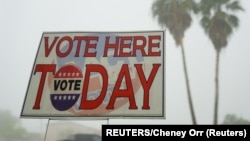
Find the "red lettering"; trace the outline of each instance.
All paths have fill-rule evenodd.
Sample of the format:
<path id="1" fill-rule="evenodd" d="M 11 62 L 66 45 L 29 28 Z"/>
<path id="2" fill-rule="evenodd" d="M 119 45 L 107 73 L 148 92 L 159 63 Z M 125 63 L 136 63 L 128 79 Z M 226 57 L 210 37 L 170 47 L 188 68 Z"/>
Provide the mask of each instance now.
<path id="1" fill-rule="evenodd" d="M 148 52 L 148 56 L 161 56 L 161 51 L 157 51 L 159 52 L 155 51 L 154 53 L 153 48 L 159 48 L 160 47 L 159 42 L 154 43 L 156 42 L 152 42 L 155 40 L 160 41 L 161 40 L 160 36 L 149 36 Z"/>
<path id="2" fill-rule="evenodd" d="M 98 107 L 103 101 L 106 95 L 108 86 L 108 74 L 106 70 L 102 65 L 94 64 L 86 64 L 86 70 L 82 92 L 82 96 L 81 103 L 78 109 L 94 109 Z M 137 107 L 134 95 L 133 87 L 130 75 L 128 64 L 123 64 L 122 66 L 115 85 L 113 91 L 106 109 L 114 109 L 116 100 L 121 97 L 128 98 L 129 102 L 129 109 L 137 109 Z M 144 92 L 143 103 L 142 109 L 150 109 L 149 100 L 149 92 L 154 80 L 158 70 L 162 64 L 154 64 L 147 79 L 145 75 L 141 64 L 133 64 L 136 69 Z M 35 68 L 34 75 L 38 72 L 41 72 L 41 78 L 40 80 L 36 98 L 33 107 L 34 110 L 40 109 L 40 105 L 42 97 L 44 86 L 46 79 L 47 73 L 51 72 L 55 75 L 56 68 L 56 64 L 37 64 Z M 102 89 L 99 96 L 96 98 L 91 100 L 87 99 L 88 95 L 90 78 L 92 72 L 96 72 L 100 74 L 102 78 L 102 83 L 101 85 Z M 72 80 L 64 80 L 55 82 L 55 91 L 60 87 L 61 90 L 65 90 L 67 88 L 70 90 L 74 89 L 75 90 L 79 90 L 80 80 L 76 81 Z M 124 88 L 120 88 L 122 84 L 124 84 Z M 63 82 L 68 84 L 62 85 L 63 81 Z"/>
<path id="3" fill-rule="evenodd" d="M 142 56 L 147 56 L 145 50 L 144 49 L 146 45 L 146 38 L 143 36 L 136 36 L 134 37 L 133 46 L 133 51 L 132 56 L 136 56 L 136 51 L 139 50 L 140 50 L 140 51 L 142 54 Z M 139 41 L 142 41 L 142 44 L 138 44 Z"/>
<path id="4" fill-rule="evenodd" d="M 125 52 L 124 49 L 130 49 L 131 47 L 132 36 L 124 36 L 126 37 L 121 37 L 120 47 L 119 54 L 120 57 L 124 57 L 131 56 L 130 53 L 131 55 L 131 51 L 129 51 Z M 126 41 L 128 42 L 130 43 L 126 43 Z"/>
<path id="5" fill-rule="evenodd" d="M 158 70 L 161 65 L 162 64 L 153 64 L 153 68 L 149 76 L 148 80 L 146 80 L 145 75 L 142 69 L 142 64 L 136 64 L 134 65 L 136 69 L 140 79 L 144 92 L 144 96 L 143 105 L 142 109 L 150 109 L 149 104 L 149 91 L 150 89 L 156 74 Z"/>
<path id="6" fill-rule="evenodd" d="M 86 71 L 84 83 L 83 88 L 82 95 L 81 104 L 79 108 L 80 109 L 94 109 L 98 107 L 102 102 L 105 97 L 108 85 L 108 75 L 105 68 L 103 66 L 99 65 L 90 64 L 88 65 L 87 63 L 86 67 Z M 103 81 L 102 89 L 100 94 L 99 97 L 94 100 L 87 100 L 87 95 L 89 83 L 89 80 L 91 72 L 98 72 L 102 75 Z"/>
<path id="7" fill-rule="evenodd" d="M 86 42 L 86 46 L 84 54 L 84 57 L 95 57 L 96 55 L 96 51 L 94 52 L 89 52 L 89 49 L 92 49 L 90 48 L 95 49 L 96 47 L 96 42 L 95 44 L 91 44 L 90 42 L 91 40 L 96 41 L 98 41 L 99 37 L 98 39 L 98 36 L 94 36 L 92 37 L 88 37 Z"/>
<path id="8" fill-rule="evenodd" d="M 128 64 L 123 64 L 120 72 L 118 76 L 118 78 L 114 87 L 114 89 L 111 97 L 109 103 L 106 108 L 109 109 L 114 109 L 114 104 L 116 100 L 117 97 L 128 97 L 130 104 L 129 109 L 137 109 L 137 108 L 134 96 L 133 88 L 130 75 L 129 73 Z M 120 89 L 121 84 L 124 76 L 126 84 L 126 89 Z"/>
<path id="9" fill-rule="evenodd" d="M 62 37 L 58 42 L 56 48 L 56 54 L 60 57 L 65 57 L 69 55 L 72 50 L 73 46 L 73 42 L 71 38 L 72 37 L 66 36 L 64 37 Z M 65 49 L 68 49 L 64 52 L 61 51 L 61 46 L 62 42 L 63 42 L 66 41 L 68 42 L 68 48 Z"/>
<path id="10" fill-rule="evenodd" d="M 59 37 L 54 37 L 54 38 L 51 44 L 49 45 L 48 41 L 49 43 L 48 39 L 49 41 L 49 37 L 44 37 L 45 41 L 45 56 L 48 57 L 52 49 L 57 41 Z"/>
<path id="11" fill-rule="evenodd" d="M 103 57 L 107 57 L 109 49 L 113 49 L 113 55 L 111 56 L 118 57 L 135 57 L 139 51 L 140 52 L 142 56 L 161 56 L 160 44 L 161 36 L 155 35 L 153 36 L 148 36 L 148 40 L 145 36 L 120 36 L 114 37 L 114 39 L 113 44 L 110 40 L 111 36 L 107 36 L 105 39 L 105 45 L 103 53 Z M 82 45 L 82 41 L 85 41 L 86 43 L 84 50 L 83 57 L 96 57 L 96 53 L 97 53 L 96 49 L 99 38 L 99 36 L 74 36 L 73 39 L 69 36 L 65 36 L 60 38 L 58 37 L 54 37 L 51 43 L 49 43 L 49 37 L 44 37 L 45 43 L 45 56 L 48 57 L 55 45 L 56 47 L 56 55 L 59 57 L 66 57 L 71 53 L 74 46 L 73 47 L 73 42 L 77 40 L 76 50 L 74 56 L 79 58 Z M 65 46 L 63 46 L 63 43 L 65 43 Z M 148 48 L 146 52 L 146 47 Z"/>
<path id="12" fill-rule="evenodd" d="M 56 66 L 55 64 L 37 64 L 35 70 L 34 74 L 35 76 L 36 72 L 41 72 L 41 74 L 42 72 L 41 77 L 38 90 L 35 103 L 33 107 L 33 109 L 40 109 L 40 105 L 41 99 L 43 92 L 44 85 L 46 78 L 46 76 L 48 72 L 53 72 L 51 73 L 55 74 Z"/>
<path id="13" fill-rule="evenodd" d="M 105 44 L 104 52 L 103 57 L 107 57 L 108 49 L 112 48 L 111 49 L 113 48 L 114 50 L 114 57 L 117 57 L 118 56 L 119 44 L 119 37 L 116 37 L 115 43 L 113 44 L 111 44 L 109 43 L 110 37 L 106 37 Z"/>
<path id="14" fill-rule="evenodd" d="M 86 39 L 86 37 L 82 36 L 75 36 L 74 39 L 75 40 L 78 42 L 77 45 L 75 56 L 75 57 L 79 57 L 80 49 L 82 41 Z"/>

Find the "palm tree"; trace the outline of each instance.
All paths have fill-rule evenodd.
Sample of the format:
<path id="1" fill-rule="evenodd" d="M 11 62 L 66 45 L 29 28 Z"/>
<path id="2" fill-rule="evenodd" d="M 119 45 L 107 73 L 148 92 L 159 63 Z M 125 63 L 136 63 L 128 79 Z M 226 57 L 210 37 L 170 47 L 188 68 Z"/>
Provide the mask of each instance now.
<path id="1" fill-rule="evenodd" d="M 192 0 L 155 0 L 152 6 L 152 9 L 153 17 L 157 19 L 160 26 L 168 28 L 170 33 L 173 37 L 178 48 L 178 46 L 180 46 L 182 55 L 183 64 L 187 91 L 190 110 L 193 124 L 196 124 L 196 120 L 193 105 L 190 89 L 189 82 L 188 74 L 186 65 L 186 61 L 184 48 L 183 43 L 184 33 L 191 25 L 192 20 L 191 16 L 191 12 L 197 12 L 197 10 L 196 3 Z"/>
<path id="2" fill-rule="evenodd" d="M 235 0 L 201 0 L 199 5 L 202 15 L 201 22 L 200 20 L 201 25 L 212 42 L 214 47 L 216 51 L 215 82 L 215 93 L 214 118 L 213 123 L 216 124 L 218 123 L 218 114 L 219 92 L 219 62 L 220 54 L 221 50 L 227 46 L 229 36 L 233 33 L 233 29 L 239 26 L 239 22 L 238 18 L 231 12 L 242 10 L 244 9 L 240 6 L 239 1 Z"/>

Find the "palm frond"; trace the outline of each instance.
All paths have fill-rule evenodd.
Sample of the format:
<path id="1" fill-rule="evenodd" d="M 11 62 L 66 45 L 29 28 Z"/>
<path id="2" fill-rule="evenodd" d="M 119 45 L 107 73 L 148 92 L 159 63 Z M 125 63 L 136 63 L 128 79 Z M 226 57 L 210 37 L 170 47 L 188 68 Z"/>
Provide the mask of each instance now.
<path id="1" fill-rule="evenodd" d="M 237 16 L 233 15 L 228 15 L 227 22 L 228 20 L 228 22 L 231 26 L 233 29 L 235 27 L 236 29 L 239 25 L 239 18 L 238 20 Z"/>
<path id="2" fill-rule="evenodd" d="M 226 5 L 226 7 L 228 10 L 235 11 L 244 11 L 244 9 L 240 6 L 239 1 L 233 1 L 233 2 Z"/>
<path id="3" fill-rule="evenodd" d="M 201 25 L 204 29 L 207 34 L 210 24 L 210 20 L 208 16 L 204 16 L 203 18 L 202 16 L 200 23 Z"/>
<path id="4" fill-rule="evenodd" d="M 158 22 L 158 23 L 160 26 L 168 28 L 170 33 L 171 33 L 175 40 L 177 45 L 180 45 L 184 36 L 184 31 L 185 33 L 186 29 L 190 27 L 192 20 L 191 16 L 191 12 L 198 12 L 198 8 L 196 3 L 192 0 L 155 0 L 155 1 L 152 6 L 153 17 L 157 18 Z"/>

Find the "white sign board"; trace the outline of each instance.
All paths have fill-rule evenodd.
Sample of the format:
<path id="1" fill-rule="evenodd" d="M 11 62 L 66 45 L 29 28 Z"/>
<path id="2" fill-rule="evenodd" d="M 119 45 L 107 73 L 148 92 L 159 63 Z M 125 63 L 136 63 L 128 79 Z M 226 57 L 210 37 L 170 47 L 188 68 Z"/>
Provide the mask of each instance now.
<path id="1" fill-rule="evenodd" d="M 60 119 L 67 118 L 121 118 L 165 118 L 164 77 L 164 31 L 145 31 L 139 32 L 134 32 L 44 32 L 42 35 L 28 86 L 21 114 L 21 117 Z"/>

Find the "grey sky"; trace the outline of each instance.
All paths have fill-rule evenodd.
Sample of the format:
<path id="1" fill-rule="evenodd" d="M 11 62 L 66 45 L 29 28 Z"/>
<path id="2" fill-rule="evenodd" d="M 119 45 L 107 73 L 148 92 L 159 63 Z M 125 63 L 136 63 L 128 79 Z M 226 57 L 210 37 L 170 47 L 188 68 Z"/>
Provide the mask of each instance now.
<path id="1" fill-rule="evenodd" d="M 44 31 L 130 31 L 153 30 L 161 30 L 161 28 L 151 14 L 151 10 L 152 0 L 73 0 L 69 1 L 65 0 L 41 0 L 37 1 L 27 0 L 1 0 L 0 3 L 1 32 L 0 36 L 1 42 L 1 56 L 0 63 L 2 66 L 0 72 L 1 83 L 0 104 L 1 109 L 9 109 L 14 115 L 19 117 L 37 50 L 41 36 Z M 221 52 L 220 71 L 220 88 L 219 123 L 221 123 L 226 114 L 234 114 L 250 120 L 250 113 L 248 107 L 250 107 L 250 59 L 249 36 L 250 14 L 249 10 L 250 6 L 250 1 L 246 0 L 240 0 L 241 3 L 246 11 L 237 13 L 240 20 L 240 26 L 230 38 L 227 48 Z M 194 17 L 193 26 L 185 33 L 184 44 L 191 89 L 198 124 L 212 124 L 213 117 L 214 93 L 215 57 L 215 51 L 212 44 L 199 25 L 198 21 L 199 17 Z M 166 29 L 166 54 L 165 82 L 166 96 L 166 120 L 135 120 L 113 119 L 109 120 L 110 124 L 181 124 L 191 124 L 191 118 L 188 106 L 184 76 L 180 49 L 176 47 L 172 37 Z M 40 128 L 41 120 L 37 119 L 22 119 L 23 123 L 31 122 L 35 124 L 24 125 L 30 129 Z M 100 124 L 107 122 L 105 121 L 94 121 L 95 123 Z M 41 123 L 47 123 L 44 119 Z"/>

